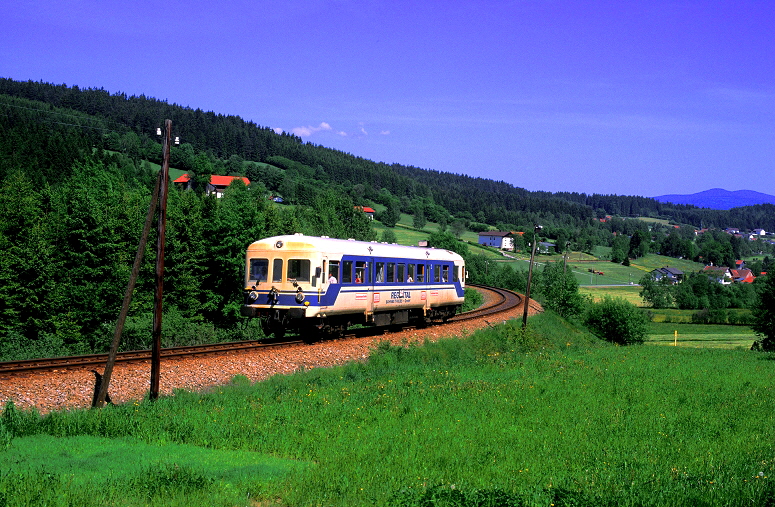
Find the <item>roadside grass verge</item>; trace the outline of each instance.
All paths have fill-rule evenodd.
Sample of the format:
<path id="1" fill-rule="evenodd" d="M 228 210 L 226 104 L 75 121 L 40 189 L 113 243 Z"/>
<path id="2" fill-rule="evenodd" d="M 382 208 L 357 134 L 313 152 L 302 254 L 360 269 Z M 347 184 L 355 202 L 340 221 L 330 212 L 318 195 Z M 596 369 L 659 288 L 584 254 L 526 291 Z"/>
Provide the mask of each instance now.
<path id="1" fill-rule="evenodd" d="M 769 379 L 774 363 L 770 355 L 734 350 L 635 346 L 617 347 L 595 340 L 584 329 L 547 311 L 532 318 L 524 331 L 520 321 L 511 321 L 464 337 L 401 347 L 379 343 L 367 361 L 273 377 L 256 385 L 239 376 L 231 384 L 200 394 L 180 391 L 170 397 L 95 410 L 53 413 L 43 417 L 6 408 L 2 421 L 15 436 L 10 449 L 28 445 L 23 437 L 48 434 L 60 438 L 90 436 L 122 442 L 126 439 L 178 453 L 181 446 L 256 453 L 302 462 L 300 466 L 269 480 L 230 481 L 190 465 L 185 486 L 168 501 L 161 495 L 135 494 L 126 482 L 127 504 L 176 505 L 185 495 L 192 505 L 327 505 L 350 506 L 597 505 L 601 506 L 762 505 L 775 503 L 775 391 Z M 69 494 L 71 478 L 59 469 L 20 467 L 11 461 L 7 472 L 0 473 L 0 492 L 12 482 L 22 496 L 45 486 L 52 505 L 68 505 L 60 496 Z M 78 505 L 100 505 L 111 502 L 83 497 Z M 220 496 L 225 480 L 236 496 Z"/>

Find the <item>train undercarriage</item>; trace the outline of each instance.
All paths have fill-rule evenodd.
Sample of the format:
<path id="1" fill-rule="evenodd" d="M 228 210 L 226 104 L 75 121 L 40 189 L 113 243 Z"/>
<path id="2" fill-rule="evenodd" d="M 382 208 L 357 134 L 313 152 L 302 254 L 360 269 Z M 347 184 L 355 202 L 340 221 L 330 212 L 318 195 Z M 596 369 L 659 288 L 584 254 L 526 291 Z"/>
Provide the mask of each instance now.
<path id="1" fill-rule="evenodd" d="M 275 309 L 261 312 L 257 317 L 261 318 L 262 329 L 267 336 L 273 335 L 277 338 L 281 338 L 288 332 L 296 333 L 303 337 L 305 341 L 316 341 L 322 339 L 341 336 L 351 327 L 357 325 L 379 327 L 386 327 L 404 325 L 426 326 L 436 323 L 443 323 L 456 314 L 459 308 L 458 304 L 427 309 L 407 309 L 367 314 L 348 314 L 309 318 L 304 317 L 302 313 L 290 310 Z"/>

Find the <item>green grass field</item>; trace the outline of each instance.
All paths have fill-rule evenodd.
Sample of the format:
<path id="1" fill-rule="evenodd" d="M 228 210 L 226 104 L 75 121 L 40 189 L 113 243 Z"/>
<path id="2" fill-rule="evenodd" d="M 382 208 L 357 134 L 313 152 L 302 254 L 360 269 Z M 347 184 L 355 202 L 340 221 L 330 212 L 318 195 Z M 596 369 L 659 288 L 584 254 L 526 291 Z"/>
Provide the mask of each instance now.
<path id="1" fill-rule="evenodd" d="M 594 302 L 601 301 L 604 297 L 621 298 L 637 306 L 643 306 L 643 301 L 639 294 L 641 287 L 637 286 L 624 285 L 622 286 L 579 286 L 579 293 L 591 297 Z"/>
<path id="2" fill-rule="evenodd" d="M 657 322 L 650 323 L 649 335 L 646 342 L 647 344 L 676 346 L 680 347 L 719 348 L 727 349 L 740 348 L 748 350 L 757 338 L 751 328 L 743 326 Z"/>
<path id="3" fill-rule="evenodd" d="M 45 417 L 6 409 L 0 433 L 17 435 L 0 457 L 0 497 L 3 505 L 190 505 L 481 506 L 485 505 L 564 506 L 619 506 L 772 505 L 775 500 L 775 453 L 775 395 L 770 381 L 773 356 L 732 349 L 608 345 L 548 312 L 532 318 L 525 333 L 517 320 L 459 338 L 410 347 L 378 346 L 367 361 L 279 376 L 254 385 L 239 377 L 230 385 L 201 394 L 181 392 L 157 401 L 49 414 Z"/>

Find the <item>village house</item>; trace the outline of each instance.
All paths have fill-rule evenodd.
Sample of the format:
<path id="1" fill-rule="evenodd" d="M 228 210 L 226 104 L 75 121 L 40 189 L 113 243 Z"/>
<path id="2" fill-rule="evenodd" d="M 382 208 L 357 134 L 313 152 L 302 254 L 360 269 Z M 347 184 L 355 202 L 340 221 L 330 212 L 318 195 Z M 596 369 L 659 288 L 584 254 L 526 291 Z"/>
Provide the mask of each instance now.
<path id="1" fill-rule="evenodd" d="M 658 281 L 663 279 L 667 280 L 670 284 L 674 284 L 679 283 L 684 279 L 684 273 L 680 270 L 666 266 L 664 267 L 655 269 L 650 272 L 654 280 Z"/>
<path id="2" fill-rule="evenodd" d="M 731 269 L 730 273 L 734 282 L 741 283 L 753 283 L 756 277 L 755 277 L 750 269 Z"/>
<path id="3" fill-rule="evenodd" d="M 514 233 L 510 231 L 488 231 L 479 233 L 478 237 L 479 237 L 478 243 L 481 245 L 493 247 L 504 250 L 514 250 L 514 238 L 513 240 Z"/>
<path id="4" fill-rule="evenodd" d="M 538 253 L 544 254 L 548 254 L 556 250 L 556 246 L 554 243 L 548 242 L 539 242 L 537 245 L 537 249 Z"/>
<path id="5" fill-rule="evenodd" d="M 241 180 L 246 186 L 250 184 L 250 180 L 245 177 L 233 176 L 211 175 L 210 180 L 205 189 L 205 195 L 214 195 L 218 198 L 222 197 L 225 190 L 234 180 Z M 190 177 L 186 173 L 176 179 L 172 182 L 183 189 L 191 189 L 193 184 Z"/>
<path id="6" fill-rule="evenodd" d="M 369 219 L 374 220 L 375 215 L 376 211 L 372 208 L 371 207 L 359 206 L 355 206 L 355 209 L 361 211 L 365 213 Z"/>
<path id="7" fill-rule="evenodd" d="M 727 285 L 732 283 L 732 275 L 729 268 L 725 266 L 707 266 L 701 271 L 706 274 L 713 279 L 718 281 L 720 283 Z"/>

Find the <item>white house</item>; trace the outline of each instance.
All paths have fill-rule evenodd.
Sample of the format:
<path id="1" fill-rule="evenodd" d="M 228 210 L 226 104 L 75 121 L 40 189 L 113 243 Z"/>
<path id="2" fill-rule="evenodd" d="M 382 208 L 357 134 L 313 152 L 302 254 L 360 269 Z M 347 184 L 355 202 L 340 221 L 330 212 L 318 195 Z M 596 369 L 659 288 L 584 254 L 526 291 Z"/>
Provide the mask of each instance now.
<path id="1" fill-rule="evenodd" d="M 478 243 L 485 246 L 489 246 L 505 250 L 513 250 L 514 246 L 513 233 L 509 231 L 490 231 L 479 233 L 479 239 Z"/>

